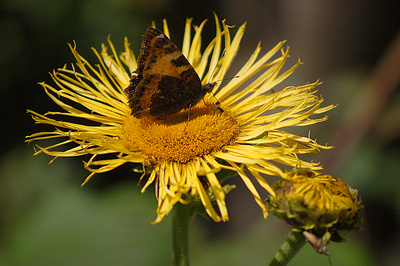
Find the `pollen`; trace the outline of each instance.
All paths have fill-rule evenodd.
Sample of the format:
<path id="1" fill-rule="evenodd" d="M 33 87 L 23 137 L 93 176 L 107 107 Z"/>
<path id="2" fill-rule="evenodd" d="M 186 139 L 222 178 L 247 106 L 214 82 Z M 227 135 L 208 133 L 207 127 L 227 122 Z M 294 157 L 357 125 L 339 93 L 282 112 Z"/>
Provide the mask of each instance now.
<path id="1" fill-rule="evenodd" d="M 221 150 L 224 146 L 234 144 L 240 132 L 240 126 L 236 118 L 229 112 L 216 107 L 215 105 L 207 106 L 201 103 L 190 110 L 186 109 L 175 115 L 164 119 L 160 119 L 150 116 L 140 119 L 130 116 L 126 117 L 122 127 L 123 135 L 129 146 L 128 149 L 142 152 L 146 159 L 151 163 L 172 162 L 186 163 L 197 157 Z"/>

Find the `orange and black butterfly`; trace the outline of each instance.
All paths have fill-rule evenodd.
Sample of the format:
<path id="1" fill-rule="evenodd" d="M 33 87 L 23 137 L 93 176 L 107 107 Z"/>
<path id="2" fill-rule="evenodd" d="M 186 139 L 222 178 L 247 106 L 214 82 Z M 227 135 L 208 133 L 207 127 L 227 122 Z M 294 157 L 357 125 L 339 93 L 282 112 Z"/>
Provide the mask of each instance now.
<path id="1" fill-rule="evenodd" d="M 199 77 L 194 69 L 179 49 L 162 31 L 149 27 L 143 36 L 143 39 L 138 60 L 137 68 L 134 72 L 129 85 L 124 91 L 128 99 L 129 106 L 132 112 L 132 115 L 138 118 L 149 116 L 160 118 L 177 113 L 183 109 L 196 105 L 206 94 L 212 91 L 216 83 L 209 83 L 202 85 Z"/>

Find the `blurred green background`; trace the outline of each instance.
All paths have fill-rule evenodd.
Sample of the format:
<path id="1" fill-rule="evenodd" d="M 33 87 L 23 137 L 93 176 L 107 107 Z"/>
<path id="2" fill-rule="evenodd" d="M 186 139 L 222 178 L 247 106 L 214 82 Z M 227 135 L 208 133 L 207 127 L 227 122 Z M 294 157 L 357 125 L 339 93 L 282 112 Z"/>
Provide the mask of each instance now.
<path id="1" fill-rule="evenodd" d="M 186 17 L 193 17 L 196 25 L 209 18 L 203 37 L 206 43 L 214 37 L 213 10 L 230 25 L 238 26 L 247 21 L 247 28 L 238 57 L 232 68 L 232 75 L 240 68 L 261 40 L 264 53 L 279 41 L 286 39 L 292 51 L 287 69 L 300 57 L 304 63 L 285 84 L 300 85 L 320 79 L 325 83 L 319 87 L 319 92 L 326 100 L 324 105 L 340 103 L 330 114 L 329 121 L 309 127 L 289 130 L 295 133 L 306 135 L 311 129 L 311 136 L 323 144 L 328 143 L 336 148 L 306 158 L 322 162 L 327 174 L 339 177 L 358 189 L 365 205 L 363 230 L 348 234 L 348 242 L 339 244 L 333 243 L 328 246 L 334 262 L 340 265 L 400 265 L 400 222 L 400 102 L 399 91 L 400 65 L 400 4 L 399 0 L 385 1 L 287 1 L 249 0 L 245 1 L 127 0 L 108 1 L 102 0 L 3 0 L 0 4 L 0 94 L 1 143 L 0 174 L 0 265 L 169 265 L 171 260 L 170 215 L 159 225 L 149 225 L 156 217 L 155 211 L 157 204 L 151 187 L 143 195 L 137 186 L 138 176 L 131 171 L 133 165 L 126 165 L 107 174 L 97 175 L 82 189 L 80 184 L 88 174 L 82 167 L 83 158 L 59 159 L 49 166 L 50 157 L 43 155 L 32 157 L 33 145 L 24 144 L 24 136 L 46 129 L 36 125 L 26 112 L 27 108 L 43 113 L 49 110 L 61 110 L 45 94 L 37 82 L 45 81 L 53 85 L 48 73 L 58 67 L 74 62 L 67 45 L 75 40 L 80 54 L 95 63 L 91 47 L 99 49 L 109 34 L 118 51 L 122 51 L 124 35 L 128 37 L 137 56 L 142 36 L 151 20 L 160 26 L 164 17 L 168 20 L 172 38 L 180 47 Z M 192 265 L 265 265 L 278 249 L 290 230 L 284 223 L 272 217 L 265 221 L 250 194 L 237 177 L 228 181 L 239 186 L 227 196 L 231 222 L 216 224 L 197 216 L 191 228 L 191 247 L 190 252 Z M 329 265 L 328 258 L 316 253 L 306 244 L 291 265 Z"/>

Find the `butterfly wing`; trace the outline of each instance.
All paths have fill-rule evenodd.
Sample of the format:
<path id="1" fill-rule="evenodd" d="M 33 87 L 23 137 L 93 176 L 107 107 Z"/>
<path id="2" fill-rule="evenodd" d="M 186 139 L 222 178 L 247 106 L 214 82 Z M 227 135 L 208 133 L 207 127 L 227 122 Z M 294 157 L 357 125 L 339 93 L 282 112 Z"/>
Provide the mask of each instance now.
<path id="1" fill-rule="evenodd" d="M 125 91 L 128 97 L 129 105 L 134 116 L 139 118 L 151 115 L 159 118 L 176 113 L 183 109 L 196 104 L 206 93 L 202 87 L 201 82 L 196 72 L 182 53 L 172 41 L 161 31 L 154 28 L 148 28 L 146 32 L 143 36 L 143 40 L 138 59 L 138 66 L 134 73 L 129 86 Z"/>

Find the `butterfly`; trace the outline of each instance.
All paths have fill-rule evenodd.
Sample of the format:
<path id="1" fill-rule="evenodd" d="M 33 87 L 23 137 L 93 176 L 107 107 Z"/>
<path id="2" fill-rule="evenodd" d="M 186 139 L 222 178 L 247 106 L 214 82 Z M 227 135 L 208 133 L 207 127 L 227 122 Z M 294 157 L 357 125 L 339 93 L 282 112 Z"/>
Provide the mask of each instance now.
<path id="1" fill-rule="evenodd" d="M 217 83 L 215 82 L 202 85 L 199 76 L 183 54 L 173 42 L 161 31 L 150 26 L 144 34 L 138 59 L 137 68 L 133 73 L 129 85 L 124 91 L 128 99 L 129 106 L 131 110 L 131 114 L 137 118 L 142 118 L 148 116 L 153 116 L 159 119 L 177 113 L 183 109 L 189 108 L 195 105 L 208 93 L 210 93 Z"/>

